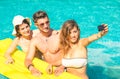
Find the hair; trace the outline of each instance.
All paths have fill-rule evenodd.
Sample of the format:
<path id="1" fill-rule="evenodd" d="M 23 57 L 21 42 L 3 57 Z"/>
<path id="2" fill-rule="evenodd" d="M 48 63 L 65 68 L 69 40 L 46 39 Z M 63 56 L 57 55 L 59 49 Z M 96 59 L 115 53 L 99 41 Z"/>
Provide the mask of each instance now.
<path id="1" fill-rule="evenodd" d="M 67 53 L 68 49 L 69 51 L 70 45 L 70 40 L 69 39 L 70 35 L 70 31 L 75 27 L 77 28 L 80 33 L 80 30 L 77 23 L 73 20 L 67 20 L 63 25 L 61 30 L 60 37 L 60 48 L 63 50 L 64 54 Z M 77 40 L 78 43 L 79 39 L 79 37 Z M 80 34 L 79 32 L 79 36 L 80 38 Z"/>
<path id="2" fill-rule="evenodd" d="M 39 11 L 33 14 L 33 19 L 34 23 L 36 23 L 38 19 L 44 18 L 49 16 L 47 14 L 45 11 Z"/>
<path id="3" fill-rule="evenodd" d="M 22 36 L 19 31 L 20 29 L 19 30 L 20 25 L 16 25 L 15 28 L 16 32 L 16 36 L 19 37 L 21 37 Z M 28 19 L 24 19 L 22 23 L 23 24 L 24 23 L 29 25 L 30 28 L 30 23 Z"/>

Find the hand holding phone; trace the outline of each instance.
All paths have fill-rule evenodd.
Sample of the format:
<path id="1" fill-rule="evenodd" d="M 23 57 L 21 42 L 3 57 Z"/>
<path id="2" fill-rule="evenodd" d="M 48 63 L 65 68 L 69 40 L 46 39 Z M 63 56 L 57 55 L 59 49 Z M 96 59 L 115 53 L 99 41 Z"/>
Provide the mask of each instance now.
<path id="1" fill-rule="evenodd" d="M 98 25 L 98 31 L 103 31 L 105 27 L 103 23 L 102 25 Z"/>

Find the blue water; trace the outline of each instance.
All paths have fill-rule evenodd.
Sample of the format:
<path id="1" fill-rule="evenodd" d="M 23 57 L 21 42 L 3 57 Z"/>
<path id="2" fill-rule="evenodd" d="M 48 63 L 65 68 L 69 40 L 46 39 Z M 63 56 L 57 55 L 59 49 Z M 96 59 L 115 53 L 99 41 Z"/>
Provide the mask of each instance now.
<path id="1" fill-rule="evenodd" d="M 87 37 L 90 36 L 90 35 L 98 32 L 97 29 L 97 25 L 101 24 L 102 23 L 107 23 L 109 27 L 109 31 L 107 35 L 106 35 L 102 38 L 92 43 L 88 46 L 88 68 L 87 72 L 90 79 L 120 79 L 119 77 L 120 69 L 120 31 L 119 33 L 120 25 L 120 0 L 0 0 L 0 39 L 11 38 L 15 38 L 11 35 L 13 27 L 12 24 L 12 20 L 14 16 L 20 14 L 24 16 L 32 18 L 33 13 L 34 13 L 39 10 L 44 10 L 47 12 L 51 22 L 51 28 L 56 29 L 56 30 L 60 29 L 63 22 L 69 19 L 73 19 L 76 20 L 80 27 L 81 31 L 81 38 Z M 31 29 L 35 29 L 34 23 L 33 25 L 32 23 Z"/>
<path id="2" fill-rule="evenodd" d="M 0 79 L 10 79 L 5 76 L 1 74 L 0 75 Z"/>

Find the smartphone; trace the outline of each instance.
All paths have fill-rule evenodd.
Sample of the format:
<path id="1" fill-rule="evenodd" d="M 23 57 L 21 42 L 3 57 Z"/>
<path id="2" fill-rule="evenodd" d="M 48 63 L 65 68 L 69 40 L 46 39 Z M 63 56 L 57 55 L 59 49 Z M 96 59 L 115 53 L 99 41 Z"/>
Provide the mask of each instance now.
<path id="1" fill-rule="evenodd" d="M 103 26 L 105 25 L 98 25 L 98 31 L 103 31 L 105 27 Z"/>

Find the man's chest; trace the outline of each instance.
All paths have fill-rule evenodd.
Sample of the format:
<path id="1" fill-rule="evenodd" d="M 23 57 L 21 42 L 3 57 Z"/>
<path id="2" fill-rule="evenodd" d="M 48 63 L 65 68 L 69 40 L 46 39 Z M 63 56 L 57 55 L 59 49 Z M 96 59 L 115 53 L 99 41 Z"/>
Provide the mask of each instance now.
<path id="1" fill-rule="evenodd" d="M 37 47 L 40 51 L 44 53 L 48 52 L 52 52 L 50 53 L 54 52 L 53 53 L 57 51 L 59 47 L 58 48 L 59 44 L 57 41 L 53 40 L 49 39 L 51 40 L 44 40 L 40 41 L 37 45 Z"/>

